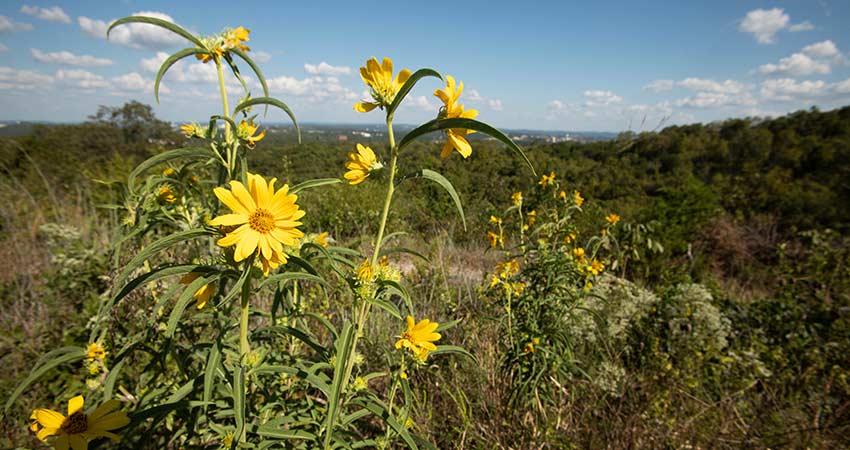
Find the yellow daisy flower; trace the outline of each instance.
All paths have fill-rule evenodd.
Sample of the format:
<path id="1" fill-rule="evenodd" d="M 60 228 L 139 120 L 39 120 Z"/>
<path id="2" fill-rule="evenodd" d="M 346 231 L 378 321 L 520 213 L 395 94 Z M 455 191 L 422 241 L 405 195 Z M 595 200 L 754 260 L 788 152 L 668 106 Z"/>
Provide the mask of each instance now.
<path id="1" fill-rule="evenodd" d="M 453 118 L 463 118 L 472 119 L 476 118 L 478 114 L 478 110 L 464 110 L 464 105 L 457 102 L 463 89 L 463 84 L 461 81 L 457 87 L 453 77 L 447 75 L 446 78 L 447 85 L 445 89 L 439 89 L 435 90 L 434 95 L 439 98 L 444 104 L 438 117 L 442 119 Z M 448 138 L 441 151 L 441 157 L 445 158 L 449 156 L 454 148 L 465 158 L 469 157 L 472 151 L 471 146 L 464 136 L 475 132 L 473 130 L 463 129 L 450 129 L 445 131 Z"/>
<path id="2" fill-rule="evenodd" d="M 406 69 L 401 70 L 394 79 L 392 78 L 393 64 L 391 58 L 384 58 L 382 63 L 379 65 L 377 58 L 374 57 L 366 62 L 366 66 L 360 68 L 360 73 L 363 80 L 370 88 L 371 94 L 374 100 L 373 102 L 364 101 L 354 105 L 354 109 L 359 112 L 368 112 L 377 107 L 383 108 L 390 105 L 394 100 L 396 95 L 401 87 L 409 78 L 411 74 L 410 70 Z"/>
<path id="3" fill-rule="evenodd" d="M 434 343 L 441 338 L 441 334 L 434 332 L 438 327 L 438 323 L 425 319 L 417 323 L 412 316 L 407 316 L 406 321 L 407 329 L 399 338 L 395 345 L 396 349 L 405 348 L 409 349 L 416 357 L 420 361 L 424 362 L 430 352 L 436 349 Z"/>
<path id="4" fill-rule="evenodd" d="M 327 239 L 328 235 L 328 231 L 322 233 L 315 237 L 313 241 L 314 243 L 323 247 L 328 247 L 328 243 Z"/>
<path id="5" fill-rule="evenodd" d="M 202 309 L 207 303 L 215 292 L 216 288 L 215 282 L 200 287 L 193 295 L 197 302 L 196 303 L 197 309 Z M 190 272 L 182 277 L 178 282 L 183 285 L 189 285 L 202 274 L 195 272 Z"/>
<path id="6" fill-rule="evenodd" d="M 501 236 L 491 231 L 487 231 L 487 237 L 491 247 L 495 248 L 501 244 L 502 240 Z"/>
<path id="7" fill-rule="evenodd" d="M 98 360 L 102 361 L 105 357 L 106 353 L 104 348 L 97 342 L 94 342 L 89 345 L 87 349 L 86 358 L 91 361 L 94 360 Z"/>
<path id="8" fill-rule="evenodd" d="M 357 151 L 348 153 L 349 161 L 345 162 L 345 167 L 350 170 L 344 174 L 344 178 L 348 180 L 351 185 L 355 185 L 364 181 L 370 174 L 373 171 L 381 169 L 383 165 L 377 161 L 376 155 L 370 147 L 359 144 L 356 145 Z"/>
<path id="9" fill-rule="evenodd" d="M 225 45 L 230 48 L 238 48 L 243 51 L 249 51 L 250 48 L 240 43 L 249 40 L 250 30 L 242 28 L 241 26 L 237 28 L 224 33 Z"/>
<path id="10" fill-rule="evenodd" d="M 266 132 L 264 129 L 259 135 L 255 135 L 260 125 L 255 125 L 252 120 L 247 121 L 243 119 L 237 127 L 236 134 L 239 139 L 245 141 L 249 148 L 254 148 L 256 143 L 264 138 Z"/>
<path id="11" fill-rule="evenodd" d="M 551 171 L 549 175 L 543 175 L 538 183 L 540 186 L 545 187 L 553 183 L 556 175 L 555 175 L 554 171 Z"/>
<path id="12" fill-rule="evenodd" d="M 573 198 L 576 205 L 580 207 L 581 207 L 584 201 L 584 199 L 579 191 L 575 190 L 573 194 Z"/>
<path id="13" fill-rule="evenodd" d="M 158 191 L 157 196 L 160 201 L 166 203 L 174 203 L 177 198 L 169 185 L 163 185 Z"/>
<path id="14" fill-rule="evenodd" d="M 56 436 L 53 445 L 56 450 L 67 450 L 71 448 L 75 450 L 87 450 L 89 441 L 104 437 L 109 437 L 115 442 L 120 441 L 120 437 L 111 431 L 126 426 L 131 421 L 123 411 L 116 411 L 122 405 L 116 400 L 110 400 L 88 414 L 83 410 L 84 402 L 83 396 L 76 396 L 68 401 L 68 417 L 59 412 L 47 409 L 35 409 L 30 416 L 31 421 L 30 430 L 37 433 L 38 439 L 45 443 L 50 436 Z"/>
<path id="15" fill-rule="evenodd" d="M 620 220 L 620 216 L 612 213 L 612 214 L 607 215 L 605 218 L 607 222 L 613 225 L 619 222 Z"/>
<path id="16" fill-rule="evenodd" d="M 511 199 L 513 205 L 518 206 L 522 203 L 523 199 L 522 193 L 520 192 L 514 192 L 516 193 L 512 194 Z"/>
<path id="17" fill-rule="evenodd" d="M 304 233 L 297 229 L 301 224 L 299 220 L 306 213 L 296 204 L 297 196 L 293 194 L 288 194 L 289 188 L 286 184 L 279 190 L 275 191 L 274 185 L 277 180 L 273 178 L 268 182 L 260 175 L 248 173 L 248 189 L 239 181 L 230 181 L 230 190 L 220 187 L 214 189 L 215 194 L 221 202 L 230 208 L 233 213 L 219 216 L 208 222 L 213 226 L 238 227 L 216 242 L 223 247 L 236 246 L 233 259 L 238 263 L 258 251 L 264 267 L 264 272 L 286 262 L 287 258 L 283 250 L 283 245 L 295 245 L 297 239 L 303 237 Z"/>

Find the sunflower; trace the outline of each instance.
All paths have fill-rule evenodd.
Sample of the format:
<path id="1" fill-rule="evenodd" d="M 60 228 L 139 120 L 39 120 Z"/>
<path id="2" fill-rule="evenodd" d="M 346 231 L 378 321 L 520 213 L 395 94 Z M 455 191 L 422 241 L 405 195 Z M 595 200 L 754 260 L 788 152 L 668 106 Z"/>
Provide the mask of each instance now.
<path id="1" fill-rule="evenodd" d="M 361 183 L 369 176 L 372 171 L 378 170 L 384 166 L 378 161 L 374 152 L 370 147 L 359 144 L 356 144 L 357 152 L 350 152 L 348 155 L 349 161 L 345 162 L 345 167 L 350 170 L 344 174 L 344 178 L 348 180 L 351 185 L 355 185 Z"/>
<path id="2" fill-rule="evenodd" d="M 37 433 L 38 439 L 45 443 L 50 436 L 56 436 L 53 445 L 56 450 L 67 450 L 71 448 L 75 450 L 87 450 L 89 441 L 103 437 L 109 437 L 115 442 L 119 441 L 120 437 L 110 431 L 126 426 L 131 421 L 123 411 L 116 411 L 122 405 L 116 400 L 110 400 L 88 414 L 83 410 L 84 402 L 83 396 L 76 396 L 68 401 L 68 417 L 58 412 L 47 409 L 35 409 L 30 416 L 31 421 L 30 430 Z"/>
<path id="3" fill-rule="evenodd" d="M 464 110 L 464 105 L 457 102 L 463 89 L 463 84 L 461 81 L 457 87 L 453 77 L 447 75 L 446 78 L 447 85 L 445 89 L 439 89 L 435 90 L 434 95 L 439 98 L 444 104 L 438 117 L 442 119 L 455 118 L 461 118 L 474 119 L 478 114 L 478 110 Z M 441 151 L 441 157 L 445 158 L 449 156 L 454 148 L 465 158 L 471 155 L 472 150 L 470 145 L 465 136 L 474 132 L 473 130 L 463 129 L 450 129 L 445 132 L 448 138 Z"/>
<path id="4" fill-rule="evenodd" d="M 370 93 L 374 100 L 373 102 L 363 101 L 354 105 L 354 109 L 359 112 L 368 112 L 377 107 L 383 108 L 392 104 L 399 90 L 409 78 L 411 74 L 410 70 L 406 69 L 401 70 L 393 80 L 392 76 L 393 68 L 393 64 L 391 58 L 384 58 L 382 63 L 379 65 L 377 58 L 374 57 L 366 62 L 366 66 L 360 68 L 360 73 L 363 80 L 370 88 Z"/>
<path id="5" fill-rule="evenodd" d="M 248 189 L 239 181 L 230 181 L 230 190 L 220 187 L 215 188 L 214 192 L 220 201 L 231 209 L 233 213 L 219 216 L 210 221 L 211 226 L 237 227 L 216 243 L 223 247 L 235 246 L 234 261 L 239 262 L 258 252 L 265 273 L 288 261 L 283 249 L 283 245 L 295 245 L 297 239 L 305 234 L 296 228 L 301 225 L 300 219 L 306 213 L 296 204 L 297 196 L 289 193 L 288 185 L 284 185 L 280 190 L 274 191 L 275 177 L 268 182 L 260 175 L 248 173 Z"/>
<path id="6" fill-rule="evenodd" d="M 437 349 L 434 343 L 441 338 L 441 334 L 434 332 L 438 327 L 438 323 L 425 319 L 417 323 L 412 316 L 407 316 L 406 321 L 407 329 L 399 338 L 395 345 L 398 350 L 403 347 L 410 350 L 420 362 L 424 362 L 430 352 Z"/>
<path id="7" fill-rule="evenodd" d="M 612 214 L 607 215 L 605 218 L 608 223 L 612 225 L 617 224 L 620 220 L 620 216 L 612 213 Z"/>
<path id="8" fill-rule="evenodd" d="M 252 120 L 247 121 L 243 119 L 239 124 L 236 133 L 237 137 L 247 143 L 248 148 L 254 148 L 257 142 L 263 139 L 266 133 L 265 130 L 256 135 L 255 134 L 259 127 L 259 125 L 255 125 Z"/>

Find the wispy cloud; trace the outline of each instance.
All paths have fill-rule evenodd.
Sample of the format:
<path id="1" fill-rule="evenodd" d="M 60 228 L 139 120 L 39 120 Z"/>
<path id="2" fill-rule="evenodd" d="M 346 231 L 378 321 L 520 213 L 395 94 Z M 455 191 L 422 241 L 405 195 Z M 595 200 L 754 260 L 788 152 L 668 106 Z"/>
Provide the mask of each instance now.
<path id="1" fill-rule="evenodd" d="M 349 75 L 352 73 L 352 68 L 345 66 L 333 66 L 323 61 L 317 65 L 305 63 L 304 68 L 307 73 L 313 75 L 328 75 L 332 76 Z"/>
<path id="2" fill-rule="evenodd" d="M 149 24 L 132 23 L 119 26 L 111 31 L 109 41 L 134 48 L 160 49 L 173 47 L 183 42 L 183 38 L 165 29 Z M 83 16 L 79 16 L 78 21 L 80 28 L 88 35 L 100 39 L 106 39 L 106 32 L 109 26 L 107 22 Z M 174 22 L 171 16 L 164 13 L 152 11 L 141 11 L 131 14 L 135 16 L 148 16 L 158 18 L 170 22 Z"/>
<path id="3" fill-rule="evenodd" d="M 42 52 L 36 49 L 30 49 L 32 57 L 37 61 L 45 63 L 60 64 L 80 66 L 105 66 L 113 64 L 113 61 L 107 58 L 100 58 L 89 55 L 76 55 L 68 51 L 52 52 L 48 53 Z"/>
<path id="4" fill-rule="evenodd" d="M 71 19 L 58 5 L 50 8 L 43 8 L 35 6 L 26 5 L 22 5 L 20 12 L 36 18 L 49 21 L 69 24 L 71 23 Z"/>
<path id="5" fill-rule="evenodd" d="M 29 31 L 33 30 L 32 24 L 28 23 L 17 22 L 6 16 L 0 15 L 0 33 L 12 33 L 24 31 Z"/>
<path id="6" fill-rule="evenodd" d="M 811 30 L 815 27 L 809 21 L 805 21 L 798 24 L 791 24 L 789 16 L 780 8 L 773 8 L 768 10 L 764 9 L 758 9 L 750 11 L 745 16 L 739 23 L 738 30 L 744 32 L 752 34 L 758 43 L 763 44 L 775 43 L 777 33 L 783 30 L 787 30 L 791 32 L 799 32 Z"/>

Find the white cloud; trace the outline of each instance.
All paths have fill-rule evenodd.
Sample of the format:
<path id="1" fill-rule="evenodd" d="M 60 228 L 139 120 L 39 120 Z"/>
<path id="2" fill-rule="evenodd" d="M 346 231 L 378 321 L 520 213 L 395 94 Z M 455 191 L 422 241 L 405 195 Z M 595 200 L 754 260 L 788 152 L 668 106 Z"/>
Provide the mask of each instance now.
<path id="1" fill-rule="evenodd" d="M 756 104 L 755 100 L 749 93 L 741 94 L 731 94 L 715 92 L 698 92 L 693 96 L 686 97 L 676 101 L 675 105 L 680 107 L 695 108 L 699 109 L 718 108 L 729 106 L 740 105 L 751 106 Z"/>
<path id="2" fill-rule="evenodd" d="M 82 69 L 73 69 L 67 70 L 61 69 L 56 72 L 55 79 L 60 82 L 69 86 L 87 89 L 96 88 L 105 88 L 109 87 L 109 83 L 104 77 Z"/>
<path id="3" fill-rule="evenodd" d="M 265 63 L 269 62 L 272 58 L 272 56 L 270 53 L 263 51 L 255 51 L 251 56 L 253 60 L 259 63 Z"/>
<path id="4" fill-rule="evenodd" d="M 185 39 L 167 30 L 151 24 L 135 23 L 121 25 L 113 29 L 110 33 L 109 41 L 135 48 L 160 49 L 172 47 L 185 42 Z M 82 30 L 90 36 L 101 39 L 106 39 L 106 31 L 109 27 L 109 23 L 80 15 L 78 22 Z M 146 16 L 158 18 L 170 22 L 174 22 L 171 16 L 160 12 L 142 11 L 131 14 L 135 16 Z"/>
<path id="5" fill-rule="evenodd" d="M 5 52 L 9 50 L 8 47 L 2 44 L 0 44 L 0 53 Z"/>
<path id="6" fill-rule="evenodd" d="M 497 99 L 492 99 L 487 101 L 488 105 L 492 110 L 497 111 L 502 111 L 503 107 L 501 100 Z"/>
<path id="7" fill-rule="evenodd" d="M 660 80 L 655 80 L 646 85 L 641 89 L 646 90 L 650 90 L 654 92 L 659 92 L 672 90 L 674 86 L 674 81 L 667 79 L 658 79 Z"/>
<path id="8" fill-rule="evenodd" d="M 153 92 L 153 80 L 148 79 L 136 72 L 132 72 L 117 77 L 113 77 L 111 80 L 115 88 L 127 91 L 134 91 Z M 160 93 L 169 93 L 170 91 L 167 87 L 161 84 L 159 89 Z"/>
<path id="9" fill-rule="evenodd" d="M 23 13 L 34 17 L 40 19 L 55 22 L 59 22 L 69 24 L 71 23 L 71 19 L 58 5 L 50 8 L 43 8 L 27 5 L 23 5 L 20 10 Z"/>
<path id="10" fill-rule="evenodd" d="M 317 102 L 330 101 L 353 101 L 360 98 L 356 93 L 341 85 L 338 78 L 334 77 L 325 77 L 315 76 L 299 79 L 285 75 L 278 77 L 267 79 L 267 83 L 271 92 L 308 98 L 308 100 Z"/>
<path id="11" fill-rule="evenodd" d="M 3 66 L 0 66 L 0 89 L 5 90 L 30 90 L 52 84 L 54 80 L 52 76 L 35 71 L 27 70 L 21 70 Z"/>
<path id="12" fill-rule="evenodd" d="M 834 42 L 830 40 L 824 41 L 809 45 L 802 49 L 802 53 L 814 57 L 818 57 L 825 58 L 837 56 L 840 52 Z"/>
<path id="13" fill-rule="evenodd" d="M 430 111 L 434 111 L 436 108 L 426 96 L 418 96 L 414 97 L 409 97 L 405 99 L 407 101 L 402 104 L 412 108 L 416 108 L 427 112 Z"/>
<path id="14" fill-rule="evenodd" d="M 795 53 L 790 56 L 780 59 L 779 64 L 766 64 L 759 67 L 759 72 L 763 74 L 785 74 L 793 76 L 802 76 L 816 73 L 819 74 L 826 74 L 830 73 L 830 65 L 824 62 L 815 60 L 802 53 Z"/>
<path id="15" fill-rule="evenodd" d="M 850 78 L 833 84 L 832 88 L 836 93 L 841 94 L 850 94 Z"/>
<path id="16" fill-rule="evenodd" d="M 32 24 L 26 23 L 16 22 L 8 17 L 0 15 L 0 33 L 11 33 L 23 31 L 31 31 L 33 28 Z"/>
<path id="17" fill-rule="evenodd" d="M 622 102 L 623 98 L 615 94 L 611 91 L 605 90 L 586 90 L 583 95 L 588 99 L 586 103 L 587 106 L 605 106 L 610 104 Z"/>
<path id="18" fill-rule="evenodd" d="M 814 29 L 814 25 L 807 20 L 798 24 L 791 25 L 787 30 L 791 32 L 796 32 L 809 31 Z"/>
<path id="19" fill-rule="evenodd" d="M 113 64 L 112 60 L 105 58 L 100 58 L 89 55 L 76 55 L 70 52 L 65 51 L 46 53 L 40 51 L 36 49 L 31 49 L 31 54 L 34 59 L 40 62 L 46 63 L 71 65 L 80 66 L 104 66 Z"/>
<path id="20" fill-rule="evenodd" d="M 469 89 L 467 92 L 466 98 L 470 101 L 474 102 L 478 102 L 483 101 L 485 100 L 476 89 Z"/>
<path id="21" fill-rule="evenodd" d="M 323 61 L 319 65 L 304 64 L 304 68 L 307 73 L 313 75 L 329 75 L 331 76 L 348 75 L 352 74 L 352 68 L 345 66 L 333 66 Z"/>
<path id="22" fill-rule="evenodd" d="M 807 80 L 799 82 L 796 80 L 787 78 L 777 79 L 766 80 L 762 83 L 761 94 L 766 100 L 773 101 L 791 101 L 823 96 L 829 93 L 832 88 L 839 88 L 842 83 L 837 83 L 833 86 L 821 80 L 811 81 Z"/>
<path id="23" fill-rule="evenodd" d="M 713 80 L 690 77 L 675 83 L 679 86 L 691 90 L 701 92 L 708 92 L 724 94 L 737 94 L 746 90 L 747 86 L 739 82 L 732 80 L 726 80 L 722 83 Z"/>
<path id="24" fill-rule="evenodd" d="M 159 51 L 156 55 L 150 58 L 145 58 L 140 61 L 140 66 L 144 71 L 156 73 L 160 68 L 163 62 L 169 57 L 168 53 Z M 177 65 L 173 65 L 169 71 L 169 73 L 177 67 Z"/>
<path id="25" fill-rule="evenodd" d="M 567 109 L 568 105 L 563 102 L 559 100 L 553 100 L 547 104 L 547 108 L 551 110 L 560 111 Z"/>

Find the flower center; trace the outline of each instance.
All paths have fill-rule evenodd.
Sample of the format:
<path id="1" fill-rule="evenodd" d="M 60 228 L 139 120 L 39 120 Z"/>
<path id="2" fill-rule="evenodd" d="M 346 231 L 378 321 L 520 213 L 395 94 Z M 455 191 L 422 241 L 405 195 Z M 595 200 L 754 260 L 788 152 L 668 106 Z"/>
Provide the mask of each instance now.
<path id="1" fill-rule="evenodd" d="M 275 228 L 275 224 L 274 216 L 268 211 L 262 208 L 257 208 L 249 218 L 249 227 L 255 231 L 266 234 Z"/>
<path id="2" fill-rule="evenodd" d="M 87 431 L 88 427 L 87 417 L 85 413 L 81 411 L 77 411 L 64 420 L 61 426 L 62 431 L 69 435 L 78 434 Z"/>

